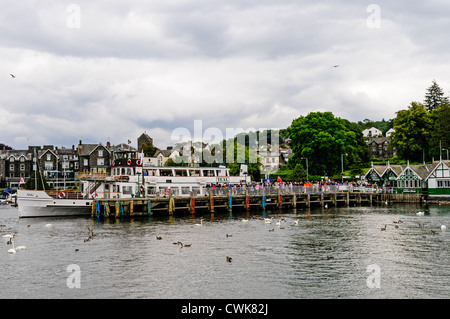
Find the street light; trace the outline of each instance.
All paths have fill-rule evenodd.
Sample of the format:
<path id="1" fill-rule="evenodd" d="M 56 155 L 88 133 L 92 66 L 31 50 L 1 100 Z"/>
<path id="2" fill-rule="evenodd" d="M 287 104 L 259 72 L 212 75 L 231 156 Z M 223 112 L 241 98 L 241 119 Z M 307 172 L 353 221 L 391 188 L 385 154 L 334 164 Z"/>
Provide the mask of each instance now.
<path id="1" fill-rule="evenodd" d="M 344 167 L 343 162 L 343 158 L 344 154 L 346 156 L 349 154 L 345 153 L 346 154 L 342 153 L 341 154 L 341 169 L 342 181 L 342 185 L 343 183 L 344 170 L 343 165 Z"/>
<path id="2" fill-rule="evenodd" d="M 442 149 L 442 150 L 446 150 L 447 152 L 447 160 L 449 160 L 449 149 L 443 148 Z"/>
<path id="3" fill-rule="evenodd" d="M 304 157 L 300 158 L 302 159 L 306 159 L 306 164 L 307 178 L 307 182 L 309 182 L 309 178 L 308 167 L 308 158 Z"/>

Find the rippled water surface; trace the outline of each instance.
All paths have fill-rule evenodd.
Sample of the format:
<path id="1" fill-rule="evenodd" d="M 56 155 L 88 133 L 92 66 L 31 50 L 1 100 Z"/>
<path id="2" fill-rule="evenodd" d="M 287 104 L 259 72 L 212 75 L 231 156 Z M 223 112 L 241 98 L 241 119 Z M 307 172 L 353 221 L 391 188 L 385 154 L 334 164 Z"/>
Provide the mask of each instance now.
<path id="1" fill-rule="evenodd" d="M 261 212 L 225 212 L 190 215 L 160 216 L 103 220 L 87 218 L 41 218 L 19 219 L 16 208 L 0 205 L 0 235 L 15 232 L 15 246 L 23 245 L 28 248 L 8 255 L 7 239 L 0 237 L 0 267 L 1 281 L 0 298 L 246 298 L 450 298 L 450 206 L 417 207 L 411 206 L 355 207 L 305 209 Z M 80 288 L 68 288 L 68 284 L 77 282 L 72 278 L 79 273 Z M 89 227 L 94 229 L 95 237 L 87 242 Z M 79 272 L 68 271 L 68 265 L 78 265 Z M 274 217 L 272 224 L 265 224 L 263 217 Z M 416 216 L 416 210 L 425 210 L 425 216 Z M 192 246 L 181 248 L 178 241 Z M 447 225 L 447 231 L 441 231 L 441 225 Z M 202 216 L 203 226 L 196 226 Z M 281 226 L 274 224 L 282 217 Z M 231 263 L 226 261 L 227 255 L 233 259 Z"/>

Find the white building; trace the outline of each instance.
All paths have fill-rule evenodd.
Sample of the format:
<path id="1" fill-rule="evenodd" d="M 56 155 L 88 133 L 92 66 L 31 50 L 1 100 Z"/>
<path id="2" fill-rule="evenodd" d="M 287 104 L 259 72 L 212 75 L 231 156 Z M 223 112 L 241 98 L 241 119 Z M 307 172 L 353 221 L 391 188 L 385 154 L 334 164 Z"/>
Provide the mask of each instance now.
<path id="1" fill-rule="evenodd" d="M 364 137 L 373 137 L 382 136 L 382 131 L 374 127 L 371 127 L 371 128 L 363 130 L 363 132 L 362 132 Z"/>

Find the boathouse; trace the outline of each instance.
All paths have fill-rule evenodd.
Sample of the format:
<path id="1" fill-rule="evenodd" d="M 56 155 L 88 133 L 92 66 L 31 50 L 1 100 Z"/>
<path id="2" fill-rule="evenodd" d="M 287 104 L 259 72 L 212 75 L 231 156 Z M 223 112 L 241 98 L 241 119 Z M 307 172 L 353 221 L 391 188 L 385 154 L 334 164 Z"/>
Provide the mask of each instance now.
<path id="1" fill-rule="evenodd" d="M 407 193 L 422 194 L 428 191 L 428 183 L 427 178 L 430 173 L 434 169 L 437 164 L 436 163 L 432 164 L 413 165 L 409 165 L 409 161 L 407 167 L 401 172 L 397 178 L 397 184 L 396 193 L 399 194 Z"/>
<path id="2" fill-rule="evenodd" d="M 399 175 L 402 171 L 404 167 L 400 165 L 390 165 L 388 161 L 388 165 L 372 165 L 365 175 L 364 180 L 372 184 L 376 183 L 381 186 L 386 185 L 392 187 L 397 187 L 397 179 Z"/>
<path id="3" fill-rule="evenodd" d="M 450 161 L 446 161 L 440 160 L 436 166 L 432 169 L 427 178 L 428 186 L 428 195 L 450 195 Z"/>

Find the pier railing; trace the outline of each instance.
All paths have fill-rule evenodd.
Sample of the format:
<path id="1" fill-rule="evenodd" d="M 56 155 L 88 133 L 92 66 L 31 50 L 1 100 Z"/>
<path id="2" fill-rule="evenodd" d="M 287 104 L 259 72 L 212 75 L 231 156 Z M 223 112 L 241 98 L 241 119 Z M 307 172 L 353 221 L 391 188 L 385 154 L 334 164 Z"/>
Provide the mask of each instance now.
<path id="1" fill-rule="evenodd" d="M 133 194 L 128 194 L 132 197 L 167 197 L 170 195 L 174 197 L 203 196 L 210 194 L 214 196 L 252 195 L 286 194 L 312 194 L 341 193 L 345 192 L 354 193 L 390 194 L 394 193 L 394 188 L 382 188 L 346 185 L 314 185 L 310 186 L 286 185 L 264 185 L 252 186 L 238 185 L 240 186 L 224 187 L 194 187 L 191 188 L 187 187 L 180 190 L 179 188 L 155 190 L 146 190 L 145 195 Z M 84 195 L 79 192 L 68 192 L 63 195 L 67 198 L 91 198 L 95 193 L 95 198 L 120 198 L 124 195 L 118 192 L 97 193 L 96 191 Z M 54 192 L 50 194 L 54 198 L 58 197 L 59 192 Z"/>
<path id="2" fill-rule="evenodd" d="M 283 194 L 307 194 L 326 193 L 349 192 L 372 193 L 393 193 L 393 188 L 382 188 L 346 185 L 315 185 L 311 186 L 285 185 L 278 186 L 271 185 L 267 186 L 261 186 L 257 187 L 253 186 L 243 186 L 221 187 L 207 187 L 208 192 L 211 191 L 213 195 L 241 195 L 247 192 L 249 195 L 274 194 L 281 192 Z"/>

